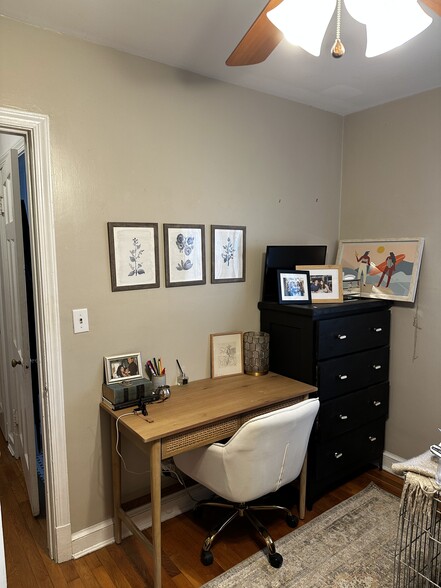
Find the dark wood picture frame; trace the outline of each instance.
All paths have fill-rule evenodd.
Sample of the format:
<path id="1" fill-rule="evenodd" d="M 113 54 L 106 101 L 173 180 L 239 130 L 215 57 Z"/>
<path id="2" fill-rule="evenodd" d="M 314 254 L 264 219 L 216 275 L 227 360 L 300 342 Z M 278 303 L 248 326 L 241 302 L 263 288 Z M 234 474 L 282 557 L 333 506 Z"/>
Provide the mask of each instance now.
<path id="1" fill-rule="evenodd" d="M 246 280 L 246 226 L 211 225 L 211 283 L 243 282 Z"/>
<path id="2" fill-rule="evenodd" d="M 166 287 L 173 287 L 197 285 L 202 285 L 206 283 L 205 235 L 205 226 L 198 224 L 164 224 L 163 228 L 164 234 L 165 278 L 165 283 Z"/>

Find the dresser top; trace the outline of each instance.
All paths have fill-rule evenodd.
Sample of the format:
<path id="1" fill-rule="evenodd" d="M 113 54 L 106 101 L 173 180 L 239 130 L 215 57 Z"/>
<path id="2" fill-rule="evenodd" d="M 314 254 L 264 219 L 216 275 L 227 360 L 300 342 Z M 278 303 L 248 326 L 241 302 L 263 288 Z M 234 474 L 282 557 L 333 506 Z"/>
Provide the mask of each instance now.
<path id="1" fill-rule="evenodd" d="M 387 300 L 368 298 L 355 298 L 345 300 L 341 303 L 299 304 L 280 304 L 276 302 L 258 302 L 258 309 L 289 314 L 303 315 L 314 319 L 327 318 L 383 310 L 387 310 L 392 306 L 392 302 Z"/>

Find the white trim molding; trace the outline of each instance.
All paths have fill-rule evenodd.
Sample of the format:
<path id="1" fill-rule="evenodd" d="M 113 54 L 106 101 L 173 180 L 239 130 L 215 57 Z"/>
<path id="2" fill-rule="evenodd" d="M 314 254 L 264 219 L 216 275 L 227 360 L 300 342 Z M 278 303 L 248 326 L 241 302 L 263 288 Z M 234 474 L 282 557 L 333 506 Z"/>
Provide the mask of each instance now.
<path id="1" fill-rule="evenodd" d="M 114 542 L 114 534 L 113 519 L 109 519 L 93 526 L 73 534 L 72 537 L 72 552 L 75 559 L 101 548 Z M 181 490 L 163 498 L 161 502 L 161 522 L 170 519 L 192 509 L 196 501 L 203 500 L 213 494 L 208 489 L 198 484 L 190 487 L 189 491 L 185 490 Z M 151 505 L 149 503 L 127 512 L 139 529 L 144 530 L 151 527 L 152 523 L 151 510 Z M 131 533 L 123 526 L 123 538 L 127 537 Z"/>
<path id="2" fill-rule="evenodd" d="M 62 365 L 55 239 L 50 153 L 49 118 L 45 115 L 0 107 L 0 131 L 24 136 L 28 167 L 30 224 L 35 314 L 42 427 L 44 454 L 48 543 L 50 556 L 58 563 L 72 558 L 72 542 L 69 501 Z"/>

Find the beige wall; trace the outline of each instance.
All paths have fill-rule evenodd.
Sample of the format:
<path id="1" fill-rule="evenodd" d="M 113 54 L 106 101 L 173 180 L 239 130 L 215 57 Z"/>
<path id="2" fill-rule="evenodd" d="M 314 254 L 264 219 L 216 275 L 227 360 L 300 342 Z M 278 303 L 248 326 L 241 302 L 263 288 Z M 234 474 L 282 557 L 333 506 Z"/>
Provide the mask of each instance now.
<path id="1" fill-rule="evenodd" d="M 344 123 L 344 140 L 341 225 L 341 238 L 422 237 L 426 239 L 418 290 L 415 304 L 395 304 L 392 313 L 390 418 L 387 424 L 386 450 L 401 457 L 409 458 L 427 450 L 430 444 L 441 440 L 438 429 L 441 425 L 441 363 L 440 359 L 441 339 L 441 273 L 438 268 L 441 245 L 441 88 L 432 91 L 381 106 L 346 117 Z"/>
<path id="2" fill-rule="evenodd" d="M 0 19 L 0 105 L 48 114 L 50 123 L 61 322 L 72 530 L 76 532 L 111 516 L 110 495 L 108 431 L 99 411 L 103 356 L 141 351 L 143 358 L 162 356 L 172 384 L 176 376 L 175 358 L 179 357 L 192 380 L 209 376 L 209 333 L 259 328 L 257 304 L 260 295 L 262 258 L 266 244 L 301 243 L 326 243 L 329 247 L 329 260 L 334 261 L 338 232 L 340 195 L 342 120 L 339 116 L 191 74 L 77 40 Z M 108 221 L 158 222 L 160 226 L 161 285 L 160 289 L 111 293 L 106 225 Z M 203 223 L 206 227 L 207 285 L 165 289 L 164 282 L 162 223 Z M 247 229 L 247 278 L 245 283 L 210 285 L 210 224 L 246 225 Z M 71 311 L 75 308 L 89 308 L 90 333 L 73 335 Z M 133 493 L 140 484 L 139 477 L 126 475 L 126 493 Z M 131 456 L 126 456 L 132 469 L 146 469 Z"/>

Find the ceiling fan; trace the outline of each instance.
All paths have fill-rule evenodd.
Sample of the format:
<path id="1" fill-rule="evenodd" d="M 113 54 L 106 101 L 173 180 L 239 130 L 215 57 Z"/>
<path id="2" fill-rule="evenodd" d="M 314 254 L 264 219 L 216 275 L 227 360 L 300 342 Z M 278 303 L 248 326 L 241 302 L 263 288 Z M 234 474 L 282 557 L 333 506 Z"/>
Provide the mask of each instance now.
<path id="1" fill-rule="evenodd" d="M 282 40 L 284 36 L 281 30 L 274 25 L 267 16 L 267 13 L 277 8 L 285 0 L 269 0 L 259 15 L 226 61 L 226 65 L 231 66 L 238 66 L 258 64 L 264 61 L 273 51 Z M 419 0 L 424 4 L 441 17 L 441 0 Z M 341 2 L 338 2 L 338 8 L 341 8 Z M 335 58 L 341 55 L 334 55 Z M 332 10 L 334 13 L 335 6 Z"/>

